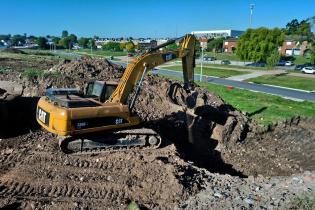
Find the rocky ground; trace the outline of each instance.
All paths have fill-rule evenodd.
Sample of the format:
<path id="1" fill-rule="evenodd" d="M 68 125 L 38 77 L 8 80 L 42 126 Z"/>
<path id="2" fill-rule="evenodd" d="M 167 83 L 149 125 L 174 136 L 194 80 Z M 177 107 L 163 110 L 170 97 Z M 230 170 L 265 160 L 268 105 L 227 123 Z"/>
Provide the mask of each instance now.
<path id="1" fill-rule="evenodd" d="M 113 152 L 96 155 L 72 156 L 61 153 L 57 147 L 55 136 L 39 129 L 35 121 L 35 104 L 47 87 L 78 87 L 83 89 L 85 83 L 92 79 L 118 81 L 124 70 L 104 60 L 84 57 L 74 61 L 61 61 L 55 65 L 47 65 L 46 72 L 59 72 L 59 77 L 52 73 L 47 76 L 30 78 L 18 77 L 13 72 L 0 74 L 1 80 L 11 80 L 23 86 L 23 93 L 12 101 L 0 99 L 0 121 L 7 129 L 2 129 L 0 145 L 0 207 L 10 209 L 125 209 L 131 201 L 135 201 L 142 209 L 279 209 L 296 208 L 290 203 L 298 196 L 314 195 L 315 185 L 314 163 L 315 159 L 315 119 L 296 117 L 285 122 L 281 122 L 266 128 L 261 128 L 239 111 L 225 103 L 221 98 L 210 92 L 198 87 L 190 93 L 185 92 L 176 82 L 156 76 L 147 76 L 140 96 L 133 111 L 137 112 L 144 122 L 145 126 L 152 127 L 164 136 L 165 140 L 158 150 L 144 150 L 134 149 L 129 151 Z M 5 62 L 11 70 L 16 67 Z M 17 70 L 24 64 L 20 60 Z M 4 95 L 5 91 L 1 91 L 0 95 Z"/>

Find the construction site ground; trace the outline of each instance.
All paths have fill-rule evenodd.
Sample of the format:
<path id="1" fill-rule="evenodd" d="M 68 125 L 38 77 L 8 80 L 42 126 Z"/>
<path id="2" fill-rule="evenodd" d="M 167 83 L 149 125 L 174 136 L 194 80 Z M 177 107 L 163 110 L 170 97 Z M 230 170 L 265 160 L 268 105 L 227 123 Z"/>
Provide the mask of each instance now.
<path id="1" fill-rule="evenodd" d="M 245 114 L 224 102 L 221 98 L 210 91 L 197 87 L 193 92 L 187 93 L 174 81 L 161 77 L 149 75 L 145 79 L 142 91 L 133 111 L 139 115 L 143 122 L 143 126 L 153 128 L 163 136 L 163 142 L 160 148 L 152 150 L 143 150 L 136 148 L 125 151 L 111 151 L 95 155 L 66 155 L 59 150 L 56 136 L 40 129 L 35 120 L 36 103 L 47 87 L 77 87 L 82 89 L 87 81 L 93 79 L 118 81 L 124 69 L 105 60 L 85 57 L 70 61 L 48 56 L 19 55 L 13 61 L 10 57 L 0 56 L 0 69 L 5 69 L 0 74 L 0 80 L 13 82 L 14 86 L 23 88 L 20 93 L 0 88 L 0 208 L 5 209 L 125 209 L 134 201 L 142 209 L 298 209 L 302 205 L 298 200 L 306 198 L 312 202 L 306 204 L 314 206 L 315 174 L 315 119 L 296 116 L 283 122 L 277 122 L 267 127 L 262 127 Z M 42 69 L 47 74 L 22 74 L 26 68 Z M 167 95 L 171 90 L 176 90 L 173 96 Z M 20 52 L 10 52 L 15 55 Z"/>

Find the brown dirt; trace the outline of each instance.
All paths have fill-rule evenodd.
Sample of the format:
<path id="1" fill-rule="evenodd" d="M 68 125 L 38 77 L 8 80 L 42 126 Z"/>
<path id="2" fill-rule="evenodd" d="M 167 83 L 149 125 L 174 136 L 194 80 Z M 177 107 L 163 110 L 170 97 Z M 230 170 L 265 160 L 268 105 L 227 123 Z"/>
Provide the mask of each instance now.
<path id="1" fill-rule="evenodd" d="M 238 170 L 247 175 L 256 175 L 261 174 L 265 176 L 285 176 L 305 171 L 315 171 L 315 120 L 314 118 L 306 118 L 294 117 L 292 119 L 272 125 L 266 131 L 258 131 L 250 133 L 244 142 L 233 146 L 233 148 L 230 147 L 222 149 L 222 156 L 225 161 L 233 165 L 236 170 Z"/>
<path id="2" fill-rule="evenodd" d="M 42 95 L 45 89 L 52 86 L 83 87 L 83 84 L 91 79 L 108 80 L 118 80 L 122 73 L 120 69 L 103 60 L 94 60 L 88 57 L 84 57 L 79 60 L 61 63 L 51 69 L 62 73 L 63 77 L 54 77 L 23 79 L 24 89 L 22 101 L 16 102 L 14 110 L 18 110 L 22 107 L 29 110 L 22 111 L 34 117 L 24 117 L 29 121 L 22 124 L 28 129 L 34 130 L 30 133 L 25 131 L 23 135 L 3 139 L 0 143 L 0 195 L 2 199 L 0 206 L 10 208 L 40 208 L 44 209 L 86 207 L 114 209 L 123 209 L 133 199 L 143 207 L 151 209 L 174 209 L 180 203 L 203 189 L 204 177 L 204 170 L 224 174 L 243 177 L 261 174 L 265 176 L 288 175 L 308 170 L 314 172 L 315 150 L 315 120 L 295 118 L 272 126 L 267 130 L 263 130 L 239 111 L 226 103 L 219 97 L 209 91 L 198 87 L 189 93 L 185 92 L 176 82 L 157 76 L 146 76 L 143 89 L 133 111 L 137 112 L 146 126 L 154 128 L 165 138 L 164 143 L 160 149 L 143 151 L 134 149 L 128 152 L 119 152 L 93 156 L 70 156 L 61 154 L 57 147 L 52 134 L 38 130 L 33 126 L 35 114 L 34 105 L 25 106 L 25 99 Z M 22 115 L 16 115 L 12 120 L 20 120 Z M 30 100 L 33 104 L 37 100 Z"/>
<path id="3" fill-rule="evenodd" d="M 54 209 L 79 206 L 80 207 L 92 206 L 98 209 L 125 209 L 129 202 L 133 200 L 145 207 L 151 209 L 173 209 L 180 201 L 197 192 L 202 188 L 202 174 L 178 157 L 175 146 L 171 144 L 158 150 L 148 151 L 143 151 L 135 149 L 127 152 L 117 152 L 94 156 L 67 156 L 60 152 L 53 140 L 54 136 L 40 131 L 11 139 L 6 139 L 0 142 L 1 154 L 0 198 L 14 197 L 8 202 L 0 201 L 0 207 L 13 205 L 17 205 L 21 208 L 25 208 L 29 205 L 33 205 L 38 208 Z"/>

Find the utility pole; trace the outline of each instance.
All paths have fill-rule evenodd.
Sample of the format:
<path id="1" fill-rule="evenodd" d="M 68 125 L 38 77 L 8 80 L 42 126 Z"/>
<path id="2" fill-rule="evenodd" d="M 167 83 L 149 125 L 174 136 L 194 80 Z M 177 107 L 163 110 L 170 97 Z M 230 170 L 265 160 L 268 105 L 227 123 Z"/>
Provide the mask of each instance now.
<path id="1" fill-rule="evenodd" d="M 200 78 L 200 82 L 202 82 L 203 72 L 203 61 L 204 57 L 203 53 L 204 51 L 204 47 L 202 47 L 201 50 L 201 67 Z"/>
<path id="2" fill-rule="evenodd" d="M 253 12 L 255 4 L 250 4 L 250 29 L 252 26 L 252 20 Z"/>

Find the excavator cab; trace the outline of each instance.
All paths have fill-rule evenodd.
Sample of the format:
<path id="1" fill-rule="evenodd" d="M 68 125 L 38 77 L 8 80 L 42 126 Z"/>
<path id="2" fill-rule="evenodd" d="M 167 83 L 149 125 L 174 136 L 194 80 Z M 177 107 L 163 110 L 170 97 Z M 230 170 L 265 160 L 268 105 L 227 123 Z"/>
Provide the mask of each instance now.
<path id="1" fill-rule="evenodd" d="M 116 88 L 118 84 L 119 83 L 109 81 L 105 82 L 106 81 L 92 81 L 88 83 L 85 93 L 85 98 L 92 98 L 103 103 L 108 100 Z"/>

